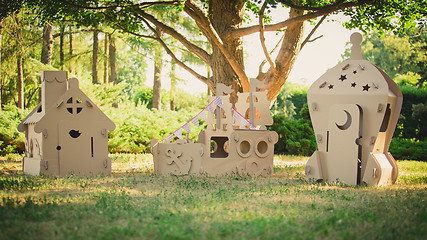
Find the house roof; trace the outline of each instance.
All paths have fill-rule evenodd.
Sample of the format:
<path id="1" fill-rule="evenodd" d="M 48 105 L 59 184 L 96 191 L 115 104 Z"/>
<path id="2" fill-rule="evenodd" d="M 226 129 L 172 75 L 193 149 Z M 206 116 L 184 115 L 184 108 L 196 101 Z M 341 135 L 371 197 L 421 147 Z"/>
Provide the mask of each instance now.
<path id="1" fill-rule="evenodd" d="M 37 110 L 31 113 L 33 114 L 29 114 L 27 118 L 23 120 L 23 124 L 31 124 L 36 123 L 42 118 L 44 114 L 40 111 L 37 111 L 41 105 L 40 103 L 35 109 Z"/>
<path id="2" fill-rule="evenodd" d="M 96 120 L 100 123 L 99 127 L 103 127 L 111 131 L 115 129 L 115 124 L 91 101 L 87 95 L 83 93 L 79 87 L 78 79 L 72 77 L 69 81 L 69 87 L 65 93 L 57 100 L 57 104 L 55 104 L 49 108 L 43 116 L 37 123 L 35 127 L 35 131 L 40 133 L 43 129 L 51 127 L 51 123 L 61 120 L 75 120 L 77 116 L 81 119 L 85 119 L 89 122 Z M 78 106 L 75 104 L 78 98 Z"/>
<path id="3" fill-rule="evenodd" d="M 24 128 L 24 124 L 25 125 L 36 123 L 42 118 L 44 114 L 40 111 L 39 110 L 41 107 L 41 102 L 39 102 L 37 106 L 24 118 L 18 126 L 18 131 L 23 132 L 27 129 Z"/>

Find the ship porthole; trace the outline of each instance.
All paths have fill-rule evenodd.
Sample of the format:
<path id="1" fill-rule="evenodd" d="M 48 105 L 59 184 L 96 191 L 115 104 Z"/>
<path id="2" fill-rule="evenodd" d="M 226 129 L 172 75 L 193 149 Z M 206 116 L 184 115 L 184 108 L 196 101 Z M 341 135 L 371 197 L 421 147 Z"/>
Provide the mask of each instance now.
<path id="1" fill-rule="evenodd" d="M 263 140 L 261 140 L 257 142 L 256 146 L 255 151 L 258 156 L 262 158 L 267 156 L 268 154 L 269 146 L 267 142 Z"/>
<path id="2" fill-rule="evenodd" d="M 242 157 L 249 157 L 251 155 L 252 145 L 249 141 L 245 140 L 244 140 L 240 142 L 238 146 L 238 154 Z"/>

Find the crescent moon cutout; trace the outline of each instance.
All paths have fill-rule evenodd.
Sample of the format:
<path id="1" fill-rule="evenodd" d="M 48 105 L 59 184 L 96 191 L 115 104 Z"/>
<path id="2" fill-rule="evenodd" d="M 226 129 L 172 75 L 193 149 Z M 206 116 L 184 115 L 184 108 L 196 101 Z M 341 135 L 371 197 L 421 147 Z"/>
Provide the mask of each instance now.
<path id="1" fill-rule="evenodd" d="M 346 122 L 342 125 L 340 125 L 336 123 L 336 126 L 341 130 L 346 130 L 350 127 L 352 122 L 352 118 L 350 113 L 348 111 L 344 110 L 344 111 L 346 114 L 347 118 Z"/>

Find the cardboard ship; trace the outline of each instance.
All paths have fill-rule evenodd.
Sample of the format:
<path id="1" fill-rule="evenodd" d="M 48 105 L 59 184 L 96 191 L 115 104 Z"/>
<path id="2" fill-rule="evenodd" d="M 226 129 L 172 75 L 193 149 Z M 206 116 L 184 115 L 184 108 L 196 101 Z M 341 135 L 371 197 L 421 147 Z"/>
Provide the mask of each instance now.
<path id="1" fill-rule="evenodd" d="M 169 142 L 172 138 L 166 138 L 168 142 L 161 142 L 156 139 L 151 140 L 151 152 L 153 156 L 155 174 L 166 175 L 185 175 L 192 174 L 196 175 L 205 174 L 213 176 L 232 174 L 259 176 L 266 176 L 273 171 L 274 144 L 279 140 L 276 132 L 266 130 L 265 126 L 273 123 L 270 113 L 266 92 L 256 90 L 264 88 L 263 83 L 251 78 L 251 91 L 247 93 L 238 93 L 238 100 L 235 110 L 229 100 L 229 94 L 234 90 L 222 84 L 217 84 L 217 97 L 210 97 L 210 103 L 206 109 L 208 113 L 207 118 L 204 110 L 182 127 L 188 131 L 190 122 L 198 126 L 198 117 L 206 120 L 207 129 L 199 133 L 198 142 L 182 139 L 181 128 L 174 133 L 179 139 L 175 142 Z"/>
<path id="2" fill-rule="evenodd" d="M 351 37 L 352 49 L 350 59 L 339 64 L 328 71 L 312 84 L 307 95 L 309 108 L 317 143 L 318 149 L 307 162 L 305 172 L 308 180 L 325 180 L 329 182 L 339 181 L 346 184 L 355 185 L 366 184 L 370 186 L 386 185 L 394 183 L 397 179 L 398 171 L 396 161 L 388 151 L 390 144 L 400 113 L 403 98 L 400 89 L 388 75 L 371 63 L 363 59 L 360 43 L 363 39 L 361 34 L 355 32 Z"/>
<path id="3" fill-rule="evenodd" d="M 66 176 L 70 174 L 83 175 L 111 174 L 111 160 L 108 156 L 108 131 L 115 130 L 115 124 L 79 89 L 79 83 L 76 78 L 68 79 L 66 71 L 43 71 L 41 75 L 42 88 L 41 93 L 41 101 L 19 125 L 18 130 L 25 133 L 25 156 L 23 160 L 23 170 L 25 174 L 34 175 L 44 174 L 58 176 Z"/>

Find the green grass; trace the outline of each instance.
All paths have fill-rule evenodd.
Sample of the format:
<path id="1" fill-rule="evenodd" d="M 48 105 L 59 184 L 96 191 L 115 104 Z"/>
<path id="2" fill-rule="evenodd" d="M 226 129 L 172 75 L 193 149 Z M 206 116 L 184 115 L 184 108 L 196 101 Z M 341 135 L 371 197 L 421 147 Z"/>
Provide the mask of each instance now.
<path id="1" fill-rule="evenodd" d="M 306 157 L 276 156 L 274 173 L 268 178 L 237 177 L 233 176 L 216 178 L 203 176 L 165 177 L 153 175 L 151 155 L 111 155 L 113 162 L 113 175 L 106 177 L 33 177 L 22 175 L 20 156 L 10 155 L 0 160 L 0 239 L 424 239 L 427 234 L 427 162 L 399 161 L 399 177 L 395 185 L 377 188 L 344 186 L 337 184 L 310 184 L 305 181 L 304 170 Z"/>

